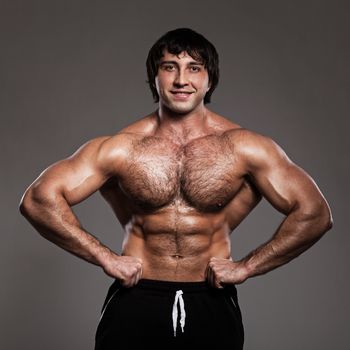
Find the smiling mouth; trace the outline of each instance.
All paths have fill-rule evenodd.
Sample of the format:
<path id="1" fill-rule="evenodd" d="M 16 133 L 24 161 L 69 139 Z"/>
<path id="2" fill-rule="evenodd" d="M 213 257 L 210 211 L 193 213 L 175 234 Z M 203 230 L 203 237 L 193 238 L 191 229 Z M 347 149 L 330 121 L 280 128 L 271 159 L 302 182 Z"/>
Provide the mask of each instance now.
<path id="1" fill-rule="evenodd" d="M 170 91 L 171 93 L 172 94 L 177 97 L 182 99 L 186 99 L 194 92 L 182 91 Z"/>

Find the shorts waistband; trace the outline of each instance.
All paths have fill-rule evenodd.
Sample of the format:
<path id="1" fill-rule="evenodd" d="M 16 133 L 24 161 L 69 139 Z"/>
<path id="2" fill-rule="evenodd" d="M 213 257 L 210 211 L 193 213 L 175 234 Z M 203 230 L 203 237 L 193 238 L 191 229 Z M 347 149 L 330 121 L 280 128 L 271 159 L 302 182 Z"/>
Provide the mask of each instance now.
<path id="1" fill-rule="evenodd" d="M 215 290 L 219 291 L 224 289 L 218 289 L 211 286 L 209 284 L 207 281 L 184 282 L 180 281 L 168 281 L 148 279 L 140 279 L 138 283 L 132 288 L 139 289 L 148 289 L 162 291 L 171 291 L 175 292 L 179 290 L 183 290 L 183 292 L 197 292 L 204 291 Z M 225 286 L 224 290 L 225 289 L 235 289 L 235 285 Z M 120 281 L 115 281 L 114 284 L 120 285 Z"/>
<path id="2" fill-rule="evenodd" d="M 205 281 L 188 282 L 170 281 L 157 280 L 147 279 L 141 279 L 136 286 L 147 289 L 159 290 L 176 291 L 181 289 L 185 292 L 194 291 L 207 290 L 210 288 L 209 284 Z"/>

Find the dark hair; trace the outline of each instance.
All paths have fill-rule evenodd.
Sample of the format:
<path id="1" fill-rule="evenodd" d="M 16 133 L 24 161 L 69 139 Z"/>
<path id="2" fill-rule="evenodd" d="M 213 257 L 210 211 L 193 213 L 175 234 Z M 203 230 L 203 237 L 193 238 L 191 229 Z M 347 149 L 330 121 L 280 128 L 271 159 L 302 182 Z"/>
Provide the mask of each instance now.
<path id="1" fill-rule="evenodd" d="M 201 61 L 208 72 L 210 87 L 204 98 L 204 103 L 209 103 L 212 94 L 218 84 L 219 76 L 219 60 L 217 52 L 215 48 L 205 37 L 189 28 L 180 28 L 170 31 L 169 31 L 160 38 L 156 42 L 149 51 L 146 63 L 147 68 L 148 82 L 155 102 L 159 102 L 159 97 L 156 89 L 155 78 L 158 73 L 159 64 L 165 50 L 172 54 L 177 55 L 184 51 L 195 59 Z"/>

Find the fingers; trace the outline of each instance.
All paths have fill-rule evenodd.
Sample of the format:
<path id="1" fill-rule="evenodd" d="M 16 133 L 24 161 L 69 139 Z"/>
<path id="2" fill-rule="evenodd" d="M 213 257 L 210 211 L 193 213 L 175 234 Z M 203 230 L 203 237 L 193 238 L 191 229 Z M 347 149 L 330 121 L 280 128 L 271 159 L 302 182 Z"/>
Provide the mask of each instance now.
<path id="1" fill-rule="evenodd" d="M 231 257 L 226 259 L 227 258 L 219 258 L 213 257 L 209 259 L 209 261 L 205 273 L 206 278 L 209 284 L 215 288 L 224 288 L 224 284 L 233 284 L 236 282 L 233 273 L 235 264 Z"/>
<path id="2" fill-rule="evenodd" d="M 136 285 L 141 277 L 142 273 L 142 261 L 141 259 L 137 259 L 135 262 L 134 269 L 133 273 L 131 286 L 132 286 Z"/>
<path id="3" fill-rule="evenodd" d="M 140 279 L 142 275 L 142 262 L 138 262 L 135 266 L 136 267 L 136 271 L 133 276 L 131 286 L 133 286 L 137 284 Z"/>
<path id="4" fill-rule="evenodd" d="M 118 261 L 118 265 L 115 266 L 116 272 L 115 270 L 116 277 L 120 282 L 123 287 L 129 288 L 137 284 L 141 278 L 142 274 L 142 260 L 138 258 L 124 256 Z"/>
<path id="5" fill-rule="evenodd" d="M 135 284 L 141 279 L 143 270 L 142 269 L 142 262 L 139 270 L 137 274 L 137 279 Z"/>
<path id="6" fill-rule="evenodd" d="M 210 259 L 207 265 L 206 272 L 206 278 L 209 284 L 213 287 L 215 287 L 214 274 L 213 270 L 213 266 Z"/>
<path id="7" fill-rule="evenodd" d="M 216 258 L 211 258 L 208 263 L 206 270 L 206 278 L 208 282 L 212 287 L 217 288 L 223 288 L 222 283 L 219 272 L 218 267 L 216 260 L 219 260 Z"/>

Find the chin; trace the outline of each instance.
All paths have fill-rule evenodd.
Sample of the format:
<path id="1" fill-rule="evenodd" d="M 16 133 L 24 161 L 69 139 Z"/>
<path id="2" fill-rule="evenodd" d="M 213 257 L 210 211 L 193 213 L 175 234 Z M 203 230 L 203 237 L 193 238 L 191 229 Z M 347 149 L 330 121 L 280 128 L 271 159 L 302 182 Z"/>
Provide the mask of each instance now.
<path id="1" fill-rule="evenodd" d="M 175 107 L 169 109 L 174 113 L 181 115 L 187 114 L 191 112 L 192 110 L 193 109 L 185 108 L 175 108 L 177 107 L 173 108 Z"/>
<path id="2" fill-rule="evenodd" d="M 196 108 L 196 106 L 183 104 L 170 104 L 166 107 L 172 112 L 181 115 L 190 113 L 191 112 Z"/>

